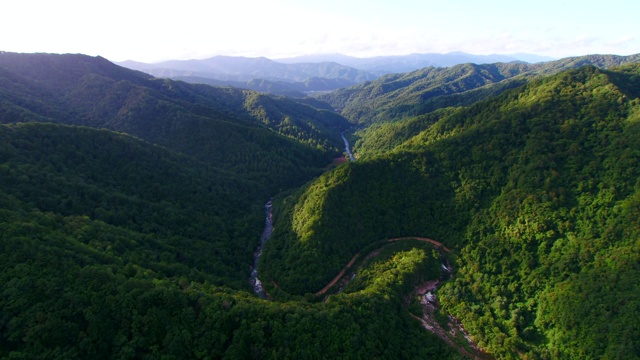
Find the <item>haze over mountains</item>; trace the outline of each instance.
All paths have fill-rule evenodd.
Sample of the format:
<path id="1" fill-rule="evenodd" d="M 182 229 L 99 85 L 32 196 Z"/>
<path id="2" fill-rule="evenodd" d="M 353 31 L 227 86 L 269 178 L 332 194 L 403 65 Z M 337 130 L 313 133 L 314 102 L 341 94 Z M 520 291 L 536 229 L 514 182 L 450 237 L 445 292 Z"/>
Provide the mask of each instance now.
<path id="1" fill-rule="evenodd" d="M 495 54 L 491 55 L 475 55 L 462 52 L 452 52 L 444 54 L 433 53 L 390 56 L 382 56 L 366 58 L 361 58 L 337 54 L 329 54 L 311 55 L 288 58 L 275 59 L 275 61 L 286 63 L 296 63 L 309 62 L 313 63 L 324 62 L 333 62 L 363 70 L 386 73 L 401 73 L 413 71 L 425 67 L 447 67 L 465 63 L 469 63 L 484 64 L 489 63 L 521 61 L 531 63 L 550 61 L 556 59 L 549 57 L 522 53 L 518 54 L 504 55 Z"/>
<path id="2" fill-rule="evenodd" d="M 218 56 L 201 60 L 175 60 L 151 64 L 129 61 L 118 63 L 122 66 L 145 72 L 158 77 L 165 77 L 195 83 L 203 83 L 211 85 L 240 87 L 258 91 L 301 97 L 306 93 L 333 90 L 374 79 L 385 74 L 407 72 L 430 66 L 435 67 L 447 67 L 463 63 L 488 63 L 521 61 L 536 62 L 552 60 L 550 58 L 527 54 L 505 55 L 473 55 L 459 52 L 444 54 L 414 54 L 403 56 L 389 56 L 369 58 L 357 58 L 338 54 L 314 55 L 272 60 L 263 57 L 257 58 Z"/>

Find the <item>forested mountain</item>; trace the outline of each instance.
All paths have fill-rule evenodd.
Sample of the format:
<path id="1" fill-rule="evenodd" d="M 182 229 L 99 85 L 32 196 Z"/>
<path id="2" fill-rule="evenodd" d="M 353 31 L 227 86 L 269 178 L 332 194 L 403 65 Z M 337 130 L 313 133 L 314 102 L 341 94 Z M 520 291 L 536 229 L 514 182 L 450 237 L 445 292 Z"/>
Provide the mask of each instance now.
<path id="1" fill-rule="evenodd" d="M 318 291 L 360 250 L 381 240 L 405 236 L 423 236 L 438 240 L 455 251 L 455 275 L 438 294 L 444 310 L 458 317 L 480 346 L 499 358 L 639 358 L 640 342 L 635 335 L 640 332 L 640 258 L 639 253 L 640 163 L 640 66 L 636 65 L 608 70 L 587 66 L 539 79 L 472 106 L 437 112 L 417 121 L 412 119 L 398 123 L 397 132 L 407 125 L 408 140 L 393 149 L 352 162 L 324 175 L 283 201 L 274 234 L 266 247 L 261 271 L 283 291 L 300 294 Z"/>
<path id="2" fill-rule="evenodd" d="M 266 180 L 275 189 L 301 181 L 329 162 L 341 145 L 339 133 L 347 127 L 347 120 L 332 112 L 311 106 L 312 102 L 304 102 L 235 89 L 195 85 L 163 79 L 155 79 L 146 74 L 119 67 L 101 58 L 93 58 L 81 55 L 20 54 L 2 53 L 0 57 L 0 122 L 11 123 L 22 121 L 45 121 L 102 128 L 128 133 L 253 179 Z"/>
<path id="3" fill-rule="evenodd" d="M 529 64 L 516 62 L 488 64 L 481 65 L 470 63 L 447 67 L 429 67 L 408 73 L 394 74 L 388 75 L 374 81 L 368 82 L 320 96 L 322 100 L 329 102 L 335 109 L 353 122 L 358 124 L 389 121 L 428 113 L 441 107 L 467 105 L 524 84 L 528 79 L 536 76 L 553 74 L 565 70 L 588 65 L 592 65 L 603 68 L 608 68 L 640 60 L 640 55 L 625 56 L 603 55 L 590 55 L 581 57 L 567 58 L 543 63 Z"/>
<path id="4" fill-rule="evenodd" d="M 410 72 L 427 67 L 447 67 L 465 63 L 484 64 L 502 62 L 538 62 L 549 61 L 553 59 L 527 54 L 501 55 L 475 55 L 458 52 L 444 54 L 414 54 L 399 56 L 386 56 L 366 58 L 357 58 L 339 54 L 313 55 L 271 60 L 263 57 L 257 58 L 218 56 L 201 60 L 175 60 L 156 63 L 144 63 L 133 61 L 120 62 L 119 65 L 159 77 L 185 81 L 191 83 L 219 86 L 229 86 L 274 94 L 298 97 L 302 97 L 309 93 L 334 90 L 351 86 L 366 81 L 371 81 L 385 74 Z"/>

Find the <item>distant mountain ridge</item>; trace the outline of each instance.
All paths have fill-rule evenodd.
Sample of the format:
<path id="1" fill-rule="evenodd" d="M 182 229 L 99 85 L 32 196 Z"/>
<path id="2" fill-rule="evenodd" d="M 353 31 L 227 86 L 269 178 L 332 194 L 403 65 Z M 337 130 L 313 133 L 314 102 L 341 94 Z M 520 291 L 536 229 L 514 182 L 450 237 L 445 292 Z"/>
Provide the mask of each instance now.
<path id="1" fill-rule="evenodd" d="M 274 81 L 300 82 L 312 78 L 343 79 L 355 83 L 376 79 L 379 75 L 352 68 L 333 62 L 284 64 L 262 57 L 255 58 L 224 56 L 216 56 L 211 58 L 200 60 L 175 60 L 152 64 L 129 61 L 120 62 L 119 65 L 132 69 L 146 72 L 157 77 L 195 76 L 220 80 L 243 81 L 249 81 L 255 79 L 262 79 Z"/>
<path id="2" fill-rule="evenodd" d="M 192 83 L 201 83 L 218 86 L 230 86 L 257 91 L 289 96 L 300 97 L 309 92 L 330 91 L 374 80 L 386 74 L 411 72 L 426 67 L 449 67 L 464 63 L 484 64 L 489 63 L 522 61 L 527 62 L 539 62 L 552 60 L 552 58 L 529 54 L 497 55 L 475 55 L 462 52 L 453 52 L 445 54 L 414 54 L 398 56 L 383 56 L 367 58 L 359 58 L 338 54 L 328 54 L 310 55 L 272 60 L 264 57 L 217 56 L 199 60 L 173 60 L 156 63 L 145 63 L 133 61 L 119 62 L 121 66 L 147 73 L 157 77 L 176 79 Z"/>
<path id="3" fill-rule="evenodd" d="M 554 60 L 554 58 L 530 54 L 522 53 L 506 55 L 499 54 L 483 55 L 477 55 L 460 52 L 452 52 L 448 53 L 415 53 L 407 55 L 381 56 L 365 58 L 361 58 L 337 54 L 321 54 L 287 58 L 275 59 L 275 61 L 290 64 L 304 62 L 312 63 L 329 61 L 334 62 L 366 71 L 389 73 L 401 73 L 408 72 L 431 66 L 436 67 L 448 67 L 466 63 L 485 64 L 489 63 L 521 61 L 531 63 L 544 62 Z"/>

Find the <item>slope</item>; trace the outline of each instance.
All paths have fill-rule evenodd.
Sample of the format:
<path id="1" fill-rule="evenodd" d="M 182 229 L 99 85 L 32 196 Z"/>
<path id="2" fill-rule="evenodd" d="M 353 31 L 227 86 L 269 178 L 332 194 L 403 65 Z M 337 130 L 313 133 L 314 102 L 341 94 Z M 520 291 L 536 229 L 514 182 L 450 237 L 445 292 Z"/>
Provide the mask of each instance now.
<path id="1" fill-rule="evenodd" d="M 433 238 L 457 250 L 456 274 L 439 295 L 445 309 L 460 319 L 481 347 L 501 358 L 514 358 L 518 356 L 568 358 L 637 358 L 639 343 L 631 334 L 637 333 L 640 292 L 636 285 L 640 272 L 637 253 L 638 221 L 640 134 L 638 119 L 640 112 L 640 68 L 636 65 L 611 71 L 585 67 L 535 81 L 490 100 L 443 114 L 434 124 L 392 152 L 355 163 L 346 164 L 325 175 L 282 203 L 273 238 L 267 245 L 260 271 L 286 291 L 300 294 L 320 290 L 358 250 L 387 237 L 422 236 Z M 593 298 L 599 307 L 582 301 Z"/>
<path id="2" fill-rule="evenodd" d="M 423 68 L 431 66 L 436 67 L 447 67 L 467 63 L 484 64 L 500 62 L 505 62 L 522 61 L 531 63 L 555 60 L 552 58 L 525 53 L 500 55 L 501 54 L 485 55 L 477 55 L 459 52 L 443 53 L 417 53 L 405 55 L 385 56 L 381 56 L 365 58 L 359 58 L 338 54 L 329 54 L 307 55 L 290 58 L 278 59 L 275 61 L 287 63 L 312 62 L 334 62 L 360 69 L 368 71 L 380 72 L 384 74 L 411 72 Z"/>
<path id="3" fill-rule="evenodd" d="M 204 163 L 192 160 L 129 136 L 121 135 L 104 130 L 49 124 L 25 123 L 16 125 L 4 125 L 0 128 L 1 148 L 2 193 L 5 200 L 22 204 L 17 208 L 3 205 L 4 209 L 35 211 L 60 216 L 78 217 L 77 221 L 98 222 L 144 234 L 150 243 L 139 248 L 130 243 L 112 243 L 104 237 L 102 246 L 127 252 L 144 250 L 146 246 L 158 246 L 163 251 L 148 257 L 174 261 L 209 274 L 208 280 L 214 283 L 244 284 L 243 264 L 250 261 L 254 240 L 250 234 L 259 232 L 260 221 L 249 210 L 262 189 L 253 183 L 215 169 Z M 236 226 L 245 223 L 246 230 Z"/>

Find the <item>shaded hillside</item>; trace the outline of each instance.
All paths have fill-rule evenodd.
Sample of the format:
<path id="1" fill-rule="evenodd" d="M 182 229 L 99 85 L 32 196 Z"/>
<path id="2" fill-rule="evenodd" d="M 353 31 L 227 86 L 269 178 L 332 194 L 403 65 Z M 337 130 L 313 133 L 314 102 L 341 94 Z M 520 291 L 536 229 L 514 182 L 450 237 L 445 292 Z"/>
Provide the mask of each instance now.
<path id="1" fill-rule="evenodd" d="M 636 251 L 640 225 L 638 221 L 640 142 L 640 76 L 640 68 L 636 65 L 609 71 L 590 66 L 543 78 L 484 102 L 443 113 L 425 124 L 424 131 L 385 155 L 342 166 L 326 174 L 283 202 L 272 240 L 267 244 L 260 270 L 283 290 L 300 294 L 316 291 L 336 275 L 355 253 L 367 245 L 392 236 L 429 236 L 456 250 L 456 274 L 438 295 L 444 309 L 460 319 L 480 347 L 499 357 L 514 358 L 521 356 L 549 358 L 637 358 L 640 343 L 631 335 L 639 332 L 640 290 L 634 285 L 640 278 L 639 258 Z"/>
<path id="2" fill-rule="evenodd" d="M 152 251 L 144 255 L 149 262 L 146 266 L 167 276 L 177 276 L 178 268 L 184 276 L 192 271 L 204 272 L 198 277 L 219 284 L 244 284 L 246 262 L 250 261 L 255 241 L 253 235 L 260 232 L 261 221 L 250 212 L 255 196 L 265 197 L 260 186 L 160 147 L 149 144 L 133 137 L 102 130 L 52 124 L 25 123 L 14 125 L 1 125 L 0 130 L 1 191 L 5 209 L 13 211 L 35 211 L 57 217 L 79 217 L 75 220 L 98 229 L 128 229 L 118 232 L 125 237 L 127 232 L 134 234 L 138 242 L 113 241 L 107 236 L 91 237 L 93 241 L 99 241 L 108 254 L 113 251 L 130 260 L 137 252 Z"/>
<path id="3" fill-rule="evenodd" d="M 273 188 L 302 181 L 328 162 L 341 146 L 339 134 L 346 126 L 346 121 L 335 113 L 283 98 L 271 98 L 248 91 L 216 88 L 158 79 L 151 79 L 148 75 L 116 66 L 103 59 L 76 55 L 23 54 L 1 53 L 0 58 L 0 122 L 9 123 L 24 121 L 46 121 L 103 128 L 131 134 L 151 142 L 170 148 L 249 178 L 263 180 L 265 184 L 272 183 Z"/>
<path id="4" fill-rule="evenodd" d="M 528 78 L 556 73 L 560 71 L 587 65 L 592 65 L 603 68 L 607 68 L 627 63 L 640 61 L 640 55 L 625 56 L 603 55 L 589 55 L 536 64 L 528 64 L 515 62 L 478 65 L 474 64 L 463 64 L 445 68 L 430 67 L 405 74 L 395 74 L 386 76 L 374 81 L 365 83 L 320 96 L 320 99 L 327 101 L 352 122 L 358 124 L 366 124 L 390 121 L 424 114 L 446 106 L 465 106 L 519 86 L 526 82 Z"/>

